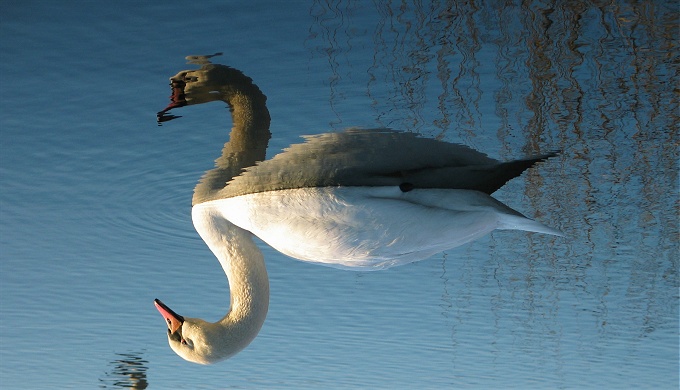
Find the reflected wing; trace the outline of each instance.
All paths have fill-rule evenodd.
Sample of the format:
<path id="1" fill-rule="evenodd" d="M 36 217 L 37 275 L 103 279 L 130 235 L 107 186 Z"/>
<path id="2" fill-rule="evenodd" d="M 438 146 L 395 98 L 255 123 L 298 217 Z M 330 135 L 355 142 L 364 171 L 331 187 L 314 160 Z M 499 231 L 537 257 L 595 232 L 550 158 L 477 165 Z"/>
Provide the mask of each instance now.
<path id="1" fill-rule="evenodd" d="M 421 137 L 415 134 L 384 129 L 373 129 L 365 130 L 351 129 L 344 132 L 307 136 L 304 143 L 293 145 L 271 159 L 259 163 L 233 179 L 220 193 L 220 198 L 235 196 L 266 191 L 310 187 L 343 186 L 397 186 L 408 183 L 411 188 L 432 188 L 473 189 L 490 194 L 535 163 L 552 155 L 546 155 L 526 160 L 502 163 L 466 146 Z"/>

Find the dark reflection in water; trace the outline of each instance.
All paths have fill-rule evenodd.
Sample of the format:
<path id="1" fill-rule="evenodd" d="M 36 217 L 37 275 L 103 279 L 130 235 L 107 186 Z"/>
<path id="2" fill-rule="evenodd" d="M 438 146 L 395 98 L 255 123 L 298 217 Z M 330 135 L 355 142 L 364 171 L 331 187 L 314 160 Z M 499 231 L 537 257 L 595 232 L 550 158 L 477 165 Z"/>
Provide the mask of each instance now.
<path id="1" fill-rule="evenodd" d="M 629 115 L 643 107 L 651 108 L 658 120 L 678 125 L 677 101 L 672 92 L 670 77 L 678 75 L 678 69 L 671 65 L 677 49 L 677 13 L 673 2 L 653 1 L 603 3 L 599 5 L 584 1 L 558 3 L 526 2 L 521 5 L 504 2 L 469 2 L 447 1 L 409 4 L 398 1 L 375 2 L 372 6 L 351 1 L 338 1 L 333 3 L 317 2 L 309 10 L 313 20 L 306 45 L 313 54 L 328 58 L 330 69 L 329 83 L 331 104 L 337 107 L 353 95 L 346 88 L 361 74 L 368 72 L 366 83 L 368 96 L 375 97 L 372 106 L 383 125 L 425 132 L 433 125 L 445 133 L 463 134 L 472 137 L 487 131 L 486 118 L 499 116 L 504 122 L 495 124 L 500 136 L 510 136 L 508 125 L 512 115 L 520 115 L 527 125 L 515 131 L 526 131 L 531 143 L 537 142 L 545 131 L 556 125 L 563 131 L 586 132 L 579 126 L 588 110 L 604 111 L 602 131 L 611 132 L 614 118 Z M 485 114 L 485 94 L 492 90 L 496 110 Z M 360 21 L 370 15 L 374 26 L 363 29 L 355 26 L 372 26 Z M 334 123 L 343 123 L 342 113 L 335 111 L 340 115 Z"/>
<path id="2" fill-rule="evenodd" d="M 99 388 L 110 389 L 147 389 L 148 383 L 146 374 L 149 362 L 142 357 L 143 352 L 128 352 L 124 353 L 117 353 L 117 358 L 109 363 L 110 367 L 110 371 L 105 372 L 104 377 L 100 379 L 100 383 Z"/>

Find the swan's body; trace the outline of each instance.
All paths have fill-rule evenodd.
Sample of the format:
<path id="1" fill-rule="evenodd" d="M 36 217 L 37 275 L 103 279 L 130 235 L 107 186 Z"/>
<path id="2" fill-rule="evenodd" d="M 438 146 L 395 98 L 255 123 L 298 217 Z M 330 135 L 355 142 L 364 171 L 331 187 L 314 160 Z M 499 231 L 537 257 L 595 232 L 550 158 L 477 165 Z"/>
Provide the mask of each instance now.
<path id="1" fill-rule="evenodd" d="M 215 213 L 243 229 L 253 233 L 275 249 L 293 258 L 340 268 L 363 270 L 377 270 L 421 260 L 448 249 L 470 242 L 496 229 L 515 229 L 557 234 L 555 230 L 522 216 L 484 193 L 470 190 L 435 189 L 415 189 L 404 193 L 396 186 L 384 187 L 323 187 L 270 191 L 211 201 L 194 206 L 192 216 L 195 222 Z"/>
<path id="2" fill-rule="evenodd" d="M 168 339 L 173 350 L 188 361 L 207 364 L 228 358 L 243 349 L 256 337 L 266 317 L 269 298 L 268 278 L 262 254 L 253 241 L 253 234 L 284 254 L 297 259 L 341 268 L 375 270 L 417 261 L 476 239 L 496 229 L 513 229 L 559 235 L 559 231 L 527 218 L 488 195 L 534 164 L 553 155 L 501 163 L 467 147 L 418 137 L 412 134 L 383 129 L 325 134 L 307 138 L 305 143 L 292 146 L 270 160 L 263 161 L 269 137 L 269 117 L 264 96 L 249 78 L 234 69 L 209 63 L 196 71 L 183 71 L 173 78 L 173 103 L 158 115 L 160 121 L 176 118 L 165 113 L 172 108 L 222 99 L 231 106 L 234 128 L 215 169 L 208 171 L 194 191 L 192 217 L 196 230 L 220 262 L 229 281 L 231 300 L 230 310 L 220 322 L 212 323 L 180 316 L 156 299 L 156 306 L 168 323 Z"/>

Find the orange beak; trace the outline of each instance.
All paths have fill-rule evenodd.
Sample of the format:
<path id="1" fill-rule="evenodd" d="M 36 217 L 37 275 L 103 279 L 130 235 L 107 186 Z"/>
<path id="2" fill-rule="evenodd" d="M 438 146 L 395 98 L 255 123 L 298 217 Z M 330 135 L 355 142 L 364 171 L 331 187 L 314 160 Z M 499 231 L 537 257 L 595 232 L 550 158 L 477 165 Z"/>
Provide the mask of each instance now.
<path id="1" fill-rule="evenodd" d="M 184 318 L 173 311 L 159 300 L 155 298 L 154 303 L 157 309 L 161 314 L 167 323 L 170 334 L 175 333 L 179 329 L 180 329 L 184 321 Z"/>

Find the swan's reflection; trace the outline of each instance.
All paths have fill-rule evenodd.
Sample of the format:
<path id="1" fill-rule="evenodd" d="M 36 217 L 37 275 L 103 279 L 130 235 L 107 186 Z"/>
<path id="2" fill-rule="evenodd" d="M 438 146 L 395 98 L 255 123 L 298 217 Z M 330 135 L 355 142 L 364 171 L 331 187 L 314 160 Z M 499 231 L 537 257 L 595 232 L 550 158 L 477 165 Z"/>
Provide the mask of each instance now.
<path id="1" fill-rule="evenodd" d="M 300 260 L 349 269 L 376 270 L 417 261 L 476 239 L 496 229 L 511 229 L 559 235 L 559 231 L 527 218 L 488 195 L 539 161 L 549 158 L 551 154 L 502 163 L 464 146 L 437 141 L 387 129 L 353 130 L 307 137 L 306 142 L 293 146 L 270 160 L 263 161 L 270 136 L 269 127 L 270 119 L 264 94 L 242 72 L 226 66 L 208 63 L 207 58 L 190 57 L 203 63 L 200 69 L 183 71 L 171 78 L 172 89 L 171 104 L 157 115 L 160 122 L 178 118 L 168 113 L 171 109 L 218 100 L 226 102 L 231 109 L 233 128 L 215 168 L 207 172 L 194 191 L 192 216 L 195 228 L 219 260 L 229 280 L 231 303 L 229 312 L 217 323 L 182 317 L 156 299 L 156 306 L 168 323 L 168 339 L 173 350 L 188 361 L 207 364 L 228 358 L 247 346 L 258 333 L 266 317 L 269 298 L 269 284 L 263 256 L 252 240 L 253 234 L 284 254 Z"/>

